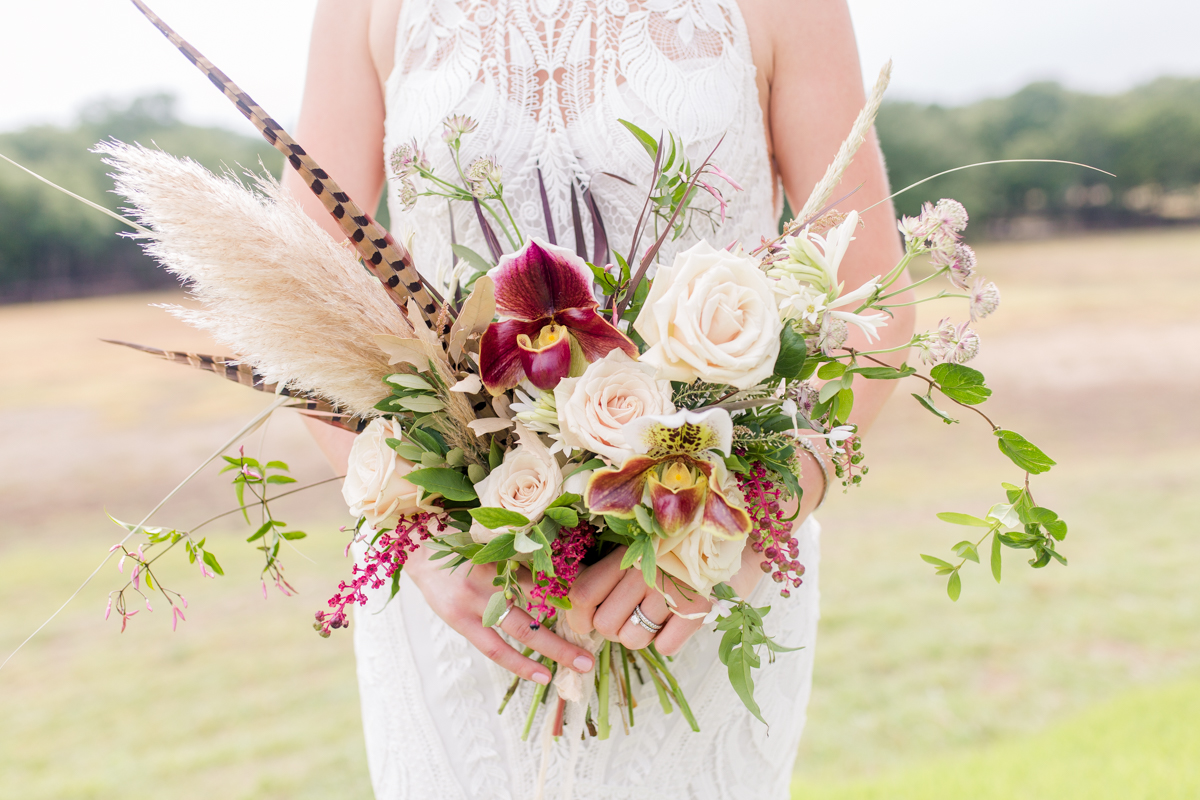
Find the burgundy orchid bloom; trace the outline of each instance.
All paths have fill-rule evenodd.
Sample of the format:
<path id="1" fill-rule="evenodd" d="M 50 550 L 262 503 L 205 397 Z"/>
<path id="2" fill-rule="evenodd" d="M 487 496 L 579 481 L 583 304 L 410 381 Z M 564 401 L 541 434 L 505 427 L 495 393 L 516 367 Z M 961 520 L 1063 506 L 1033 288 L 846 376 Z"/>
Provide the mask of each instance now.
<path id="1" fill-rule="evenodd" d="M 732 422 L 727 411 L 714 409 L 703 413 L 683 411 L 670 416 L 647 416 L 625 425 L 623 431 L 639 452 L 626 459 L 620 469 L 604 468 L 594 471 L 585 491 L 585 501 L 592 514 L 606 514 L 628 519 L 635 517 L 635 507 L 642 504 L 648 488 L 649 504 L 668 538 L 695 521 L 719 539 L 740 539 L 750 531 L 751 521 L 748 512 L 728 501 L 721 487 L 726 467 L 721 459 L 710 457 L 709 450 L 729 452 L 732 435 Z"/>
<path id="2" fill-rule="evenodd" d="M 572 343 L 576 343 L 588 362 L 597 361 L 618 347 L 633 359 L 639 353 L 633 342 L 597 313 L 597 304 L 592 292 L 592 275 L 585 262 L 572 252 L 536 239 L 531 239 L 522 249 L 501 259 L 498 265 L 488 273 L 495 283 L 495 300 L 500 321 L 489 325 L 480 342 L 481 379 L 493 396 L 514 387 L 526 376 L 540 389 L 550 390 L 569 373 Z"/>

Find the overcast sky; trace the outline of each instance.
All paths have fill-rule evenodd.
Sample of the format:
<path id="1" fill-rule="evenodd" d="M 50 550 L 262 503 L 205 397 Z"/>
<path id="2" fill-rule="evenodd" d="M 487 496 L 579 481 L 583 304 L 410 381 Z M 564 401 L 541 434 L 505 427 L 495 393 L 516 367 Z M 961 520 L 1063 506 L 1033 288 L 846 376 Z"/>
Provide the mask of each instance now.
<path id="1" fill-rule="evenodd" d="M 1163 74 L 1200 76 L 1200 1 L 1189 0 L 851 0 L 865 73 L 872 79 L 889 56 L 896 61 L 891 96 L 952 104 L 1008 93 L 1035 79 L 1056 79 L 1073 88 L 1100 93 L 1119 91 Z M 128 0 L 0 0 L 0 131 L 40 122 L 69 122 L 83 103 L 103 95 L 124 99 L 149 91 L 168 90 L 180 96 L 182 115 L 190 121 L 216 124 L 253 133 L 234 108 L 141 17 Z M 309 29 L 316 0 L 150 0 L 153 8 L 286 125 L 295 120 L 301 95 Z M 795 44 L 802 47 L 807 34 L 797 26 Z"/>

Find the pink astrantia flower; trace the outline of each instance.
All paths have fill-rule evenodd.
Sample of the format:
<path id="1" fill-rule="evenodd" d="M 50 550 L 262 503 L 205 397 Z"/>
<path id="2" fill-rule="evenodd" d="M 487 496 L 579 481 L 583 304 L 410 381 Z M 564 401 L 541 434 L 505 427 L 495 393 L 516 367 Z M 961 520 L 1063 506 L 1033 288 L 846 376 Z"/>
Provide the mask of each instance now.
<path id="1" fill-rule="evenodd" d="M 570 251 L 532 238 L 522 249 L 501 259 L 499 265 L 488 273 L 495 283 L 495 300 L 500 321 L 489 325 L 479 344 L 483 383 L 493 395 L 515 387 L 526 376 L 539 388 L 550 391 L 569 372 L 572 340 L 590 363 L 619 348 L 635 360 L 639 353 L 632 341 L 600 316 L 592 292 L 592 276 L 585 262 Z"/>

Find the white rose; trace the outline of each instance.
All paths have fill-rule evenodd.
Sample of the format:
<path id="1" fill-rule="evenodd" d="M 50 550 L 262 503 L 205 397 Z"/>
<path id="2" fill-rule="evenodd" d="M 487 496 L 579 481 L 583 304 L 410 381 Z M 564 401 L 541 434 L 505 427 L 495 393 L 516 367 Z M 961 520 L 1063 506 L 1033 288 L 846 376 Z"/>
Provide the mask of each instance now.
<path id="1" fill-rule="evenodd" d="M 651 348 L 640 359 L 657 367 L 662 378 L 689 383 L 697 379 L 746 389 L 771 376 L 778 353 L 782 326 L 774 298 L 772 282 L 763 274 L 756 259 L 713 248 L 703 241 L 676 256 L 673 266 L 659 270 L 641 312 L 633 326 Z"/>
<path id="2" fill-rule="evenodd" d="M 368 524 L 375 529 L 394 527 L 400 517 L 425 512 L 436 512 L 441 510 L 430 501 L 439 495 L 425 495 L 423 490 L 406 480 L 404 476 L 419 467 L 397 455 L 386 443 L 387 438 L 402 439 L 403 433 L 399 423 L 378 417 L 357 437 L 350 452 L 347 474 L 341 492 L 353 516 L 365 516 Z"/>
<path id="3" fill-rule="evenodd" d="M 707 597 L 716 584 L 729 581 L 739 571 L 746 537 L 729 538 L 701 530 L 700 524 L 704 510 L 700 508 L 694 519 L 678 531 L 675 536 L 656 539 L 655 546 L 657 567 L 690 586 L 703 597 Z M 742 499 L 735 480 L 722 465 L 714 462 L 712 480 L 722 486 L 725 497 L 741 505 Z"/>
<path id="4" fill-rule="evenodd" d="M 654 366 L 633 361 L 621 350 L 615 349 L 604 358 L 589 365 L 581 377 L 562 379 L 554 390 L 561 441 L 567 447 L 590 451 L 619 464 L 632 452 L 622 431 L 624 425 L 643 416 L 672 414 L 675 410 L 671 397 L 670 381 L 655 379 L 656 370 Z"/>
<path id="5" fill-rule="evenodd" d="M 500 508 L 519 513 L 535 523 L 540 520 L 547 507 L 563 493 L 563 474 L 555 457 L 534 433 L 518 421 L 515 428 L 521 444 L 506 453 L 502 463 L 474 487 L 483 507 Z M 485 544 L 501 532 L 489 529 L 474 521 L 471 530 L 472 539 Z"/>

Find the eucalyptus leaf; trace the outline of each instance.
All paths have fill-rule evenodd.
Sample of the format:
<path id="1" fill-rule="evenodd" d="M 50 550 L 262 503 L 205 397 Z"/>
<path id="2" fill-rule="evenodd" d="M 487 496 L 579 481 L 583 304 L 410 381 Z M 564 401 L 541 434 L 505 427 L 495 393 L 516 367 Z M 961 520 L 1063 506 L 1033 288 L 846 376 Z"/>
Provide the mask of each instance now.
<path id="1" fill-rule="evenodd" d="M 388 384 L 402 389 L 417 390 L 427 392 L 434 392 L 434 387 L 426 380 L 417 375 L 397 373 L 384 377 L 384 382 Z"/>
<path id="2" fill-rule="evenodd" d="M 417 396 L 402 398 L 396 401 L 396 405 L 407 410 L 424 414 L 436 412 L 444 409 L 445 405 L 441 400 L 435 397 L 426 395 L 419 395 Z"/>

